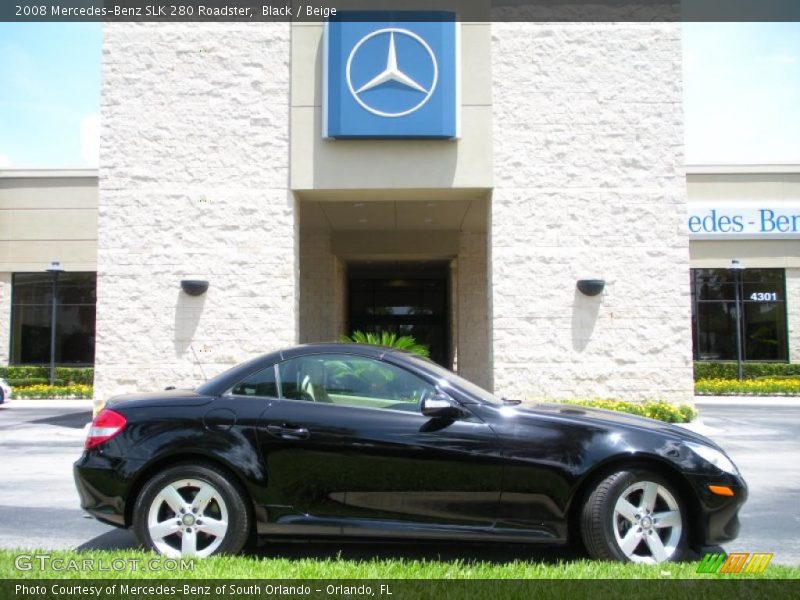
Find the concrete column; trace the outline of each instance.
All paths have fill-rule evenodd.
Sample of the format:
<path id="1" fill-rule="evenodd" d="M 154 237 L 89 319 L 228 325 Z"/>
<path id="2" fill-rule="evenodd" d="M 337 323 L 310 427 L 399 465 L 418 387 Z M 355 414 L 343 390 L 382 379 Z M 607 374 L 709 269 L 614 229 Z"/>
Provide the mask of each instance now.
<path id="1" fill-rule="evenodd" d="M 10 358 L 9 354 L 11 325 L 11 308 L 12 274 L 7 272 L 0 272 L 0 325 L 0 356 L 0 365 L 4 366 L 8 364 Z"/>
<path id="2" fill-rule="evenodd" d="M 299 339 L 301 343 L 336 341 L 343 331 L 345 282 L 344 281 L 344 267 L 341 261 L 331 253 L 331 244 L 330 231 L 325 229 L 301 229 L 299 254 L 300 260 L 300 306 Z"/>
<path id="3" fill-rule="evenodd" d="M 787 268 L 785 272 L 786 274 L 786 301 L 788 326 L 789 346 L 789 361 L 795 363 L 800 363 L 800 268 Z"/>
<path id="4" fill-rule="evenodd" d="M 489 353 L 490 343 L 490 329 L 489 298 L 487 267 L 487 237 L 485 233 L 462 232 L 459 237 L 458 272 L 458 373 L 481 387 L 491 390 L 492 380 L 492 372 Z"/>

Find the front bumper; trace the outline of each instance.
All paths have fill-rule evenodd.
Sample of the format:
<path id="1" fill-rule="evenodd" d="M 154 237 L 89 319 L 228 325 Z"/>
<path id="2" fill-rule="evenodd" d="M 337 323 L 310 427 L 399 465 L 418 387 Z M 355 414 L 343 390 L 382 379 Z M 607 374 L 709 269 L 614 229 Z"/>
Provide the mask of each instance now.
<path id="1" fill-rule="evenodd" d="M 740 529 L 740 523 L 738 515 L 740 509 L 747 499 L 748 495 L 748 489 L 744 480 L 739 476 L 728 475 L 718 478 L 696 476 L 688 476 L 698 498 L 701 510 L 697 516 L 699 528 L 702 534 L 697 541 L 700 545 L 712 546 L 733 540 L 738 536 Z M 709 489 L 709 485 L 727 486 L 734 492 L 734 496 L 722 496 L 712 493 Z"/>

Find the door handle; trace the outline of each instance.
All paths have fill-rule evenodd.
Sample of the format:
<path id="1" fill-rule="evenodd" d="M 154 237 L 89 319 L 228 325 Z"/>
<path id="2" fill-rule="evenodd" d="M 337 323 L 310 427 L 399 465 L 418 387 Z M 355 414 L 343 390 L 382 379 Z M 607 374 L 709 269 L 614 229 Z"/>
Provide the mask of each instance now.
<path id="1" fill-rule="evenodd" d="M 266 428 L 269 434 L 277 438 L 292 440 L 302 440 L 310 438 L 310 433 L 308 429 L 304 427 L 294 427 L 284 424 L 269 424 Z"/>

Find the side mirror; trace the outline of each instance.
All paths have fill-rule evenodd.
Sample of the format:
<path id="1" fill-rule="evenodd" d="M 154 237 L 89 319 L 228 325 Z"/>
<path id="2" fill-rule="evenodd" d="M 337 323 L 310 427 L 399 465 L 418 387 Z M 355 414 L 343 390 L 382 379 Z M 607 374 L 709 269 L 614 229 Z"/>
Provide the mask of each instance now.
<path id="1" fill-rule="evenodd" d="M 421 411 L 424 416 L 437 419 L 454 420 L 461 418 L 465 415 L 464 409 L 453 399 L 445 393 L 438 391 L 432 395 L 423 399 L 421 405 Z"/>

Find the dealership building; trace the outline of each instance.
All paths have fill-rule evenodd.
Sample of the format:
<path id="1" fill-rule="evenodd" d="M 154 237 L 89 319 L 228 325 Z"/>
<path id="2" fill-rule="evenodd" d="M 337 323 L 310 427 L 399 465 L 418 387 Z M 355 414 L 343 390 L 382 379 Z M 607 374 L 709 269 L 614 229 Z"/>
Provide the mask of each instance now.
<path id="1" fill-rule="evenodd" d="M 692 361 L 736 359 L 736 289 L 743 303 L 741 328 L 745 360 L 800 362 L 800 165 L 685 166 L 680 23 L 458 23 L 445 19 L 435 22 L 368 22 L 221 24 L 104 25 L 101 168 L 95 171 L 0 171 L 0 361 L 4 364 L 48 364 L 51 348 L 53 275 L 47 267 L 59 260 L 56 349 L 59 365 L 94 365 L 96 398 L 129 391 L 191 386 L 239 361 L 279 347 L 333 339 L 356 330 L 407 333 L 430 347 L 432 359 L 505 396 L 533 398 L 606 397 L 684 401 L 692 396 Z M 733 258 L 746 269 L 730 271 Z"/>

